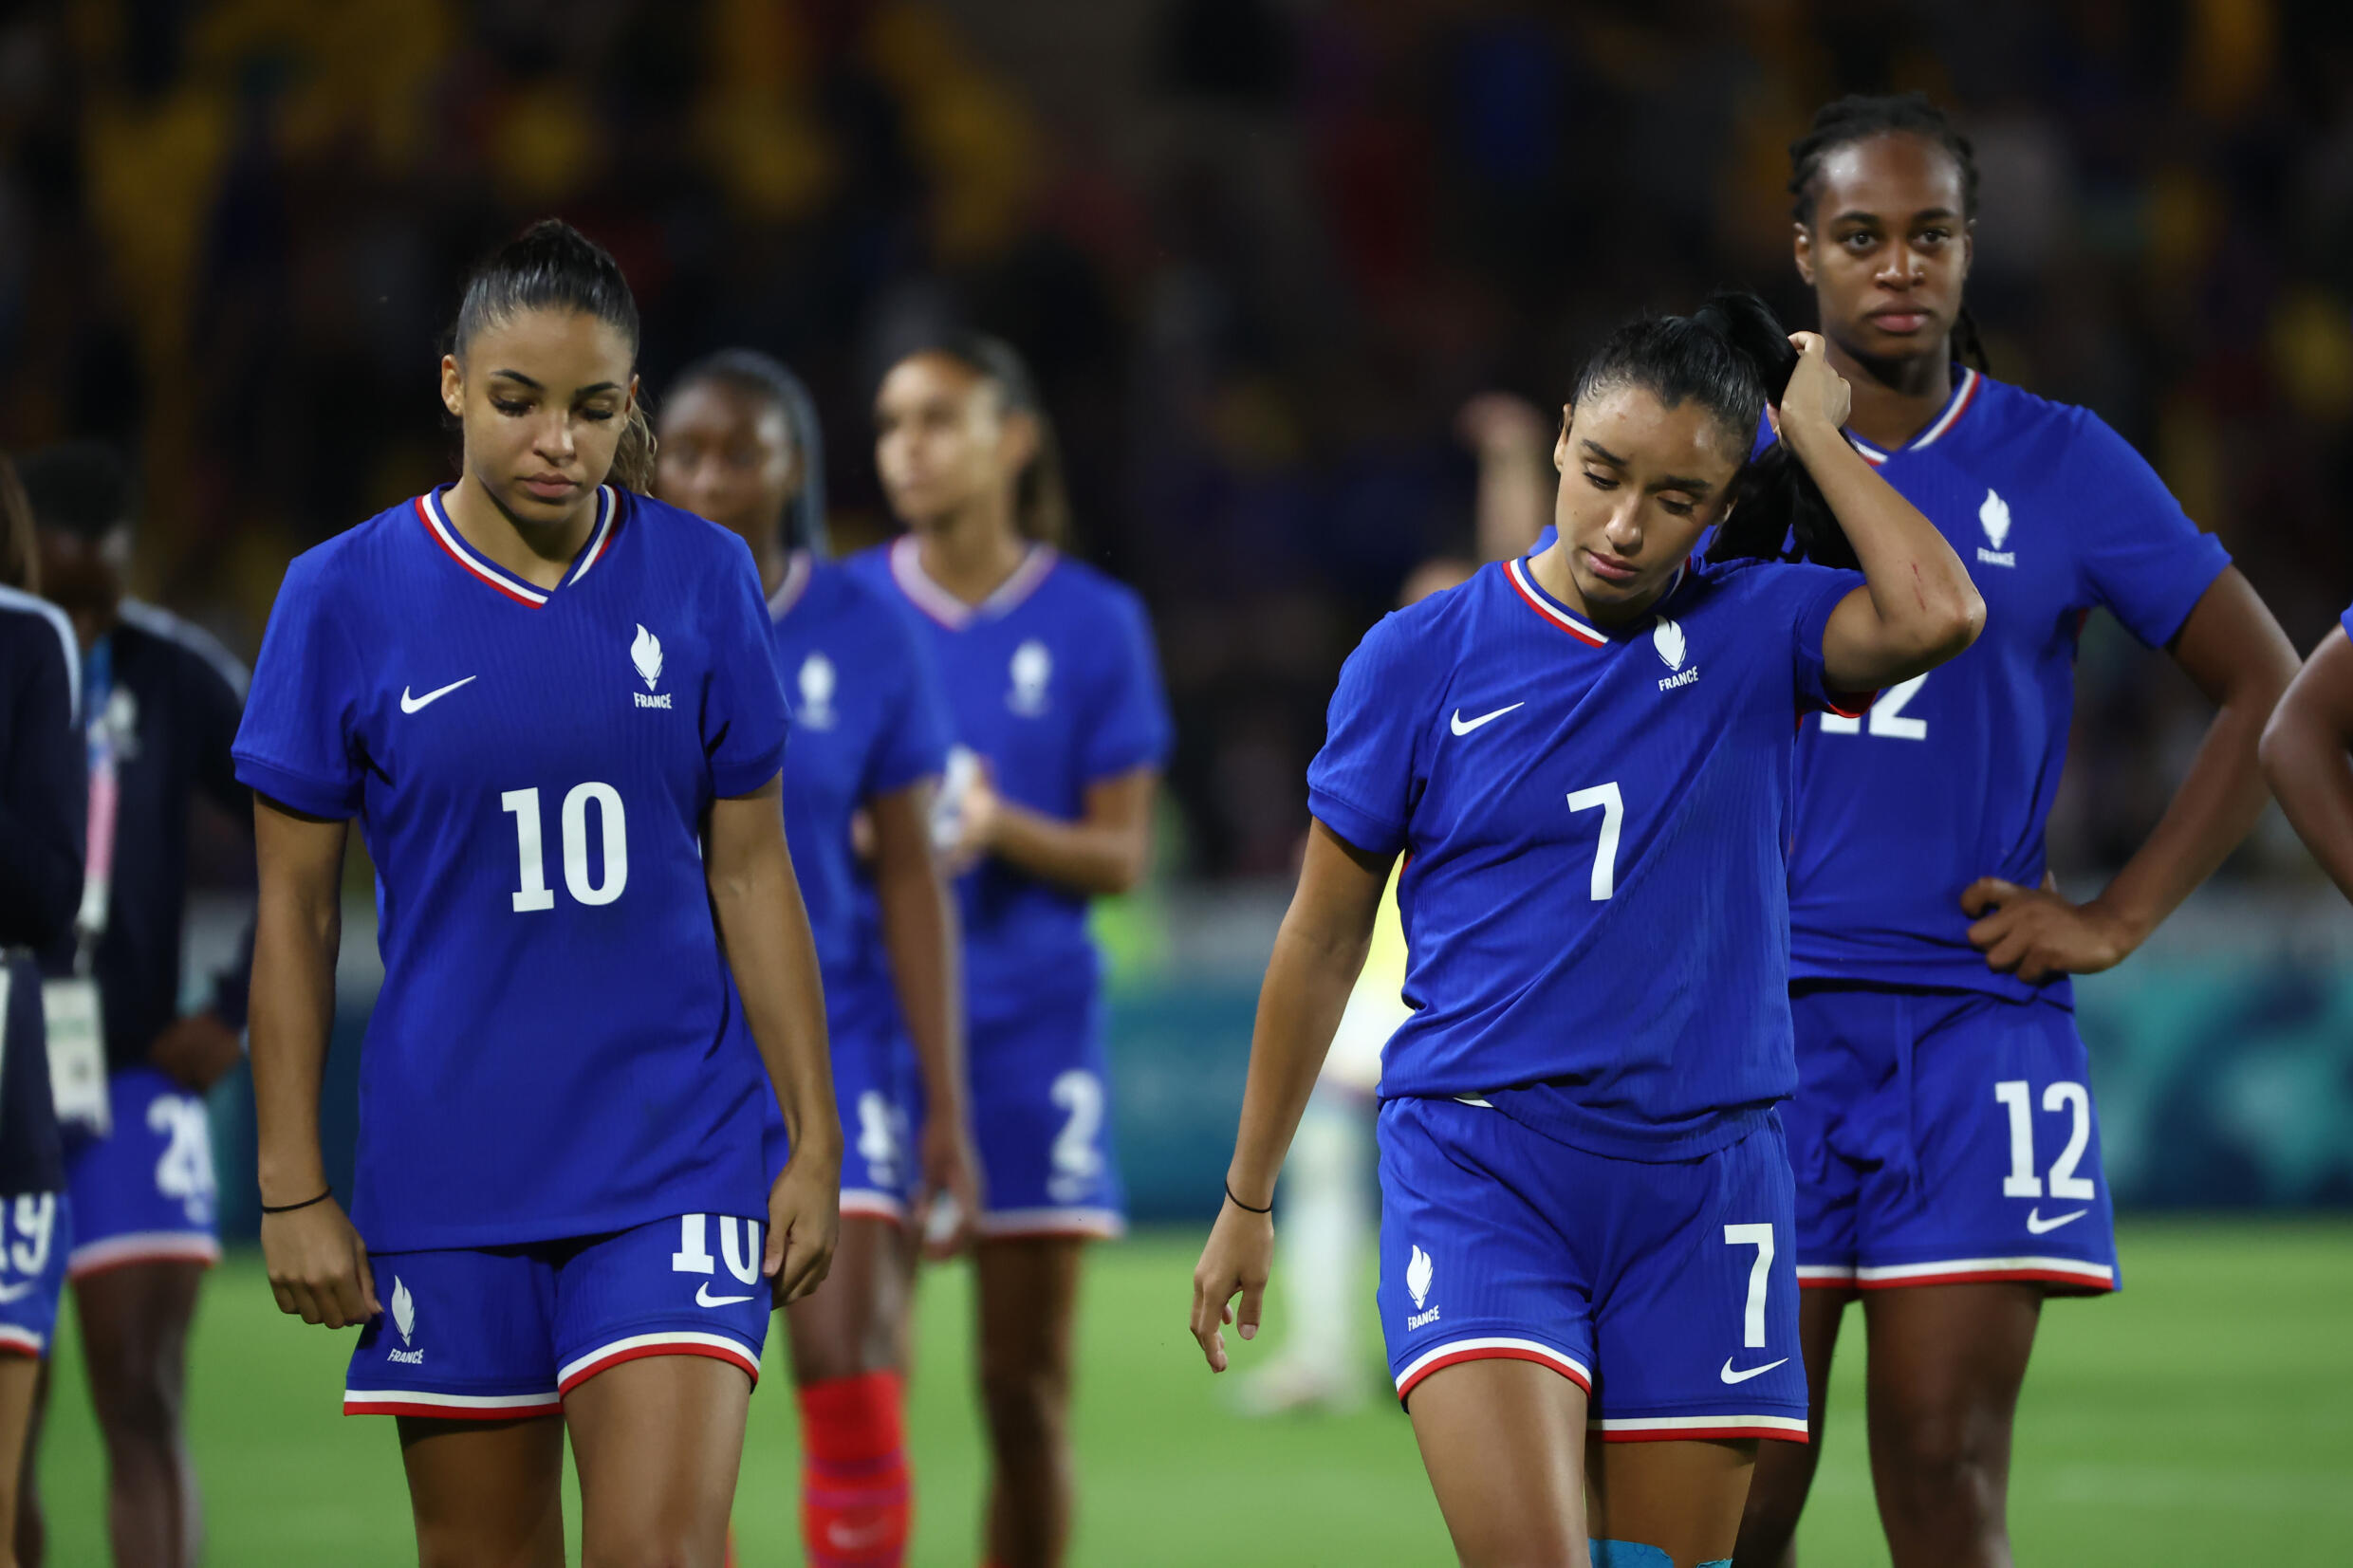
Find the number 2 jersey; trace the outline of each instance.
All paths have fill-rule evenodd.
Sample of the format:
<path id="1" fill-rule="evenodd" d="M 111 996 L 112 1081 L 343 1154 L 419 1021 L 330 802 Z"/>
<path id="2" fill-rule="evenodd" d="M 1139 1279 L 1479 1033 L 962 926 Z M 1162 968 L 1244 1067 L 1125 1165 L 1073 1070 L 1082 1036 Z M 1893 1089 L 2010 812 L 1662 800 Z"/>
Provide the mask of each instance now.
<path id="1" fill-rule="evenodd" d="M 1799 742 L 1789 885 L 1793 978 L 1969 990 L 2072 1004 L 2065 977 L 2035 987 L 1992 970 L 1970 940 L 1960 895 L 1984 876 L 2034 887 L 2046 873 L 2045 829 L 2065 766 L 2079 635 L 2089 610 L 2105 606 L 2144 644 L 2166 644 L 2231 561 L 2220 542 L 2197 529 L 2146 462 L 2096 415 L 1963 370 L 1946 410 L 1905 447 L 1889 453 L 1856 439 L 1858 451 L 1941 531 L 1966 565 L 1988 608 L 1983 632 L 1973 647 L 1935 672 L 1885 691 L 1865 718 L 1807 720 Z"/>
<path id="2" fill-rule="evenodd" d="M 1490 565 L 1465 584 L 1384 618 L 1347 660 L 1330 706 L 1326 742 L 1307 774 L 1312 814 L 1345 841 L 1375 854 L 1407 856 L 1398 891 L 1409 957 L 1403 999 L 1413 1010 L 1384 1051 L 1382 1097 L 1476 1098 L 1565 1142 L 1612 1158 L 1695 1158 L 1747 1135 L 1797 1086 L 1789 1009 L 1783 831 L 1798 717 L 1834 701 L 1824 681 L 1822 640 L 1830 614 L 1861 577 L 1809 565 L 1745 563 L 1687 566 L 1638 625 L 1606 634 L 1545 593 L 1529 559 Z"/>
<path id="3" fill-rule="evenodd" d="M 768 1079 L 740 1029 L 707 892 L 701 840 L 713 800 L 753 792 L 780 771 L 787 722 L 769 617 L 747 547 L 726 530 L 663 504 L 608 486 L 587 542 L 556 588 L 541 589 L 510 575 L 466 544 L 435 492 L 402 504 L 296 558 L 273 606 L 234 751 L 241 781 L 297 813 L 359 821 L 375 865 L 384 980 L 363 1044 L 355 1223 L 373 1251 L 477 1247 L 609 1232 L 688 1211 L 765 1217 L 760 1133 Z"/>

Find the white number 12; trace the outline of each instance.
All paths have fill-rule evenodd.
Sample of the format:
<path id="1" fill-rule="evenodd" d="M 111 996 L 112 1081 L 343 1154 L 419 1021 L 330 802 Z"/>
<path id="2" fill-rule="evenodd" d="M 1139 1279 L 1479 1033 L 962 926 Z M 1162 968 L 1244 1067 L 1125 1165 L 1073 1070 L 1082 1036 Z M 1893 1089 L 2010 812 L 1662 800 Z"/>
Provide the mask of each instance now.
<path id="1" fill-rule="evenodd" d="M 1612 782 L 1573 792 L 1567 795 L 1567 803 L 1573 814 L 1600 807 L 1604 814 L 1590 878 L 1590 896 L 1593 901 L 1604 901 L 1613 897 L 1615 863 L 1620 843 L 1624 809 L 1618 783 Z"/>
<path id="2" fill-rule="evenodd" d="M 1916 697 L 1928 677 L 1925 673 L 1889 688 L 1874 702 L 1868 712 L 1868 734 L 1893 739 L 1926 740 L 1928 727 L 1925 719 L 1902 716 L 1903 708 Z M 1824 734 L 1855 734 L 1862 731 L 1862 719 L 1825 711 L 1820 718 Z"/>

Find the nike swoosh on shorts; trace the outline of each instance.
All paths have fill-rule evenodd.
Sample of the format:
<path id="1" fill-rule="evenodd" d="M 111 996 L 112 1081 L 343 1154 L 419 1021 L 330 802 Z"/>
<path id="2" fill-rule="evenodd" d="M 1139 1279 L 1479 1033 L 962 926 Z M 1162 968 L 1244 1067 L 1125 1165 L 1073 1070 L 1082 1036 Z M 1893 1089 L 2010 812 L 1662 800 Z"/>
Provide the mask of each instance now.
<path id="1" fill-rule="evenodd" d="M 751 1295 L 735 1295 L 713 1298 L 709 1293 L 708 1282 L 699 1286 L 695 1298 L 696 1304 L 705 1308 L 712 1308 L 751 1301 Z"/>
<path id="2" fill-rule="evenodd" d="M 2030 1233 L 2040 1235 L 2055 1229 L 2083 1217 L 2089 1212 L 2089 1208 L 2083 1208 L 2047 1220 L 2042 1219 L 2038 1209 L 2030 1209 L 2027 1222 L 2027 1227 Z"/>
<path id="3" fill-rule="evenodd" d="M 1769 1372 L 1786 1363 L 1789 1358 L 1786 1356 L 1764 1365 L 1736 1372 L 1732 1368 L 1732 1357 L 1728 1356 L 1720 1374 L 1721 1380 L 1727 1384 L 1737 1384 Z"/>

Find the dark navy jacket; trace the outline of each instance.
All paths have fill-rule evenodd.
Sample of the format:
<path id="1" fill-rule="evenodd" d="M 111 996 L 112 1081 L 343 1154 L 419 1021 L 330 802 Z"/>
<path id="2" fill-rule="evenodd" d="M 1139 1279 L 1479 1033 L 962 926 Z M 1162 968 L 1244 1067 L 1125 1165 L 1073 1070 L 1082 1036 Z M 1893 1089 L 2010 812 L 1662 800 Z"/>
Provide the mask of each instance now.
<path id="1" fill-rule="evenodd" d="M 63 1188 L 63 1173 L 40 1007 L 40 972 L 26 950 L 47 948 L 69 935 L 82 893 L 86 767 L 84 744 L 77 722 L 79 655 L 68 621 L 55 607 L 14 589 L 0 587 L 0 951 L 19 950 L 8 967 L 9 980 L 4 1059 L 0 1059 L 0 1198 Z"/>

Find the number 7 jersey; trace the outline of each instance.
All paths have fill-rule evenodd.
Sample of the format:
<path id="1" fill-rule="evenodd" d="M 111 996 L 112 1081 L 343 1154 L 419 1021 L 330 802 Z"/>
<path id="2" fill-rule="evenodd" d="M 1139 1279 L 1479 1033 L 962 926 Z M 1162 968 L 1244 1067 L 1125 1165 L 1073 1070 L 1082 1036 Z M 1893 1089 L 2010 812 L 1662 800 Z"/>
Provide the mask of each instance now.
<path id="1" fill-rule="evenodd" d="M 766 1217 L 760 1142 L 765 1074 L 738 1030 L 706 888 L 701 838 L 713 799 L 749 794 L 778 774 L 787 724 L 769 620 L 747 547 L 716 526 L 634 493 L 604 489 L 589 542 L 552 590 L 515 580 L 465 544 L 434 493 L 401 505 L 297 558 L 274 604 L 234 751 L 240 780 L 305 815 L 359 821 L 375 865 L 384 979 L 363 1045 L 355 1223 L 374 1251 L 491 1246 L 613 1231 L 686 1212 Z"/>
<path id="2" fill-rule="evenodd" d="M 1382 620 L 1347 661 L 1330 707 L 1327 740 L 1307 775 L 1312 814 L 1345 841 L 1379 855 L 1405 854 L 1398 894 L 1409 955 L 1403 1000 L 1414 1010 L 1383 1051 L 1382 1097 L 1474 1097 L 1574 1146 L 1617 1159 L 1693 1159 L 1742 1137 L 1797 1086 L 1789 1013 L 1783 835 L 1798 715 L 1833 700 L 1824 685 L 1822 640 L 1831 611 L 1862 579 L 1815 566 L 1751 563 L 1687 567 L 1639 624 L 1606 634 L 1547 595 L 1525 561 L 1510 561 Z"/>

